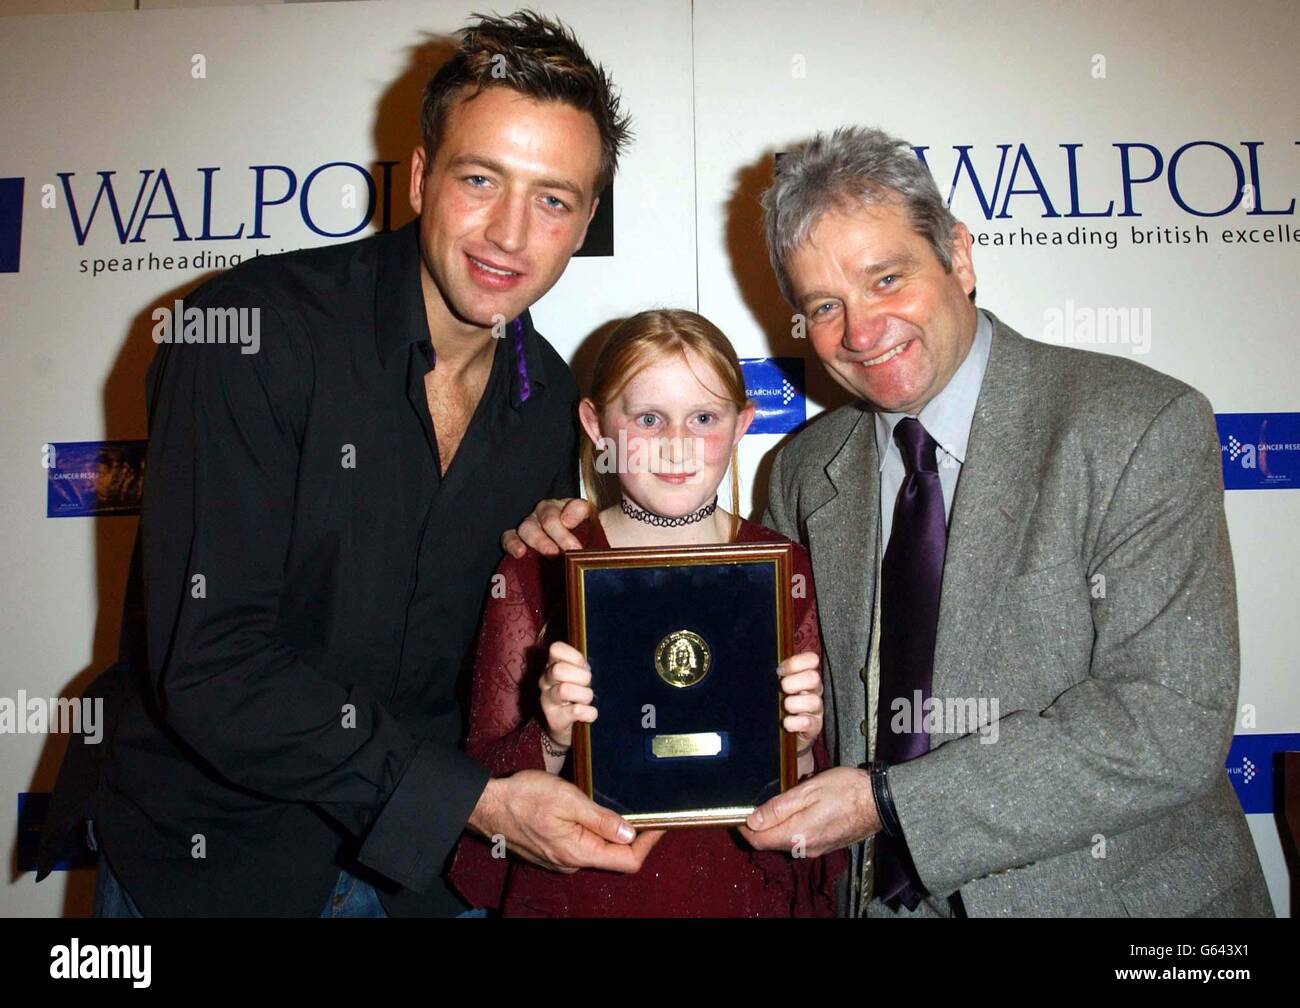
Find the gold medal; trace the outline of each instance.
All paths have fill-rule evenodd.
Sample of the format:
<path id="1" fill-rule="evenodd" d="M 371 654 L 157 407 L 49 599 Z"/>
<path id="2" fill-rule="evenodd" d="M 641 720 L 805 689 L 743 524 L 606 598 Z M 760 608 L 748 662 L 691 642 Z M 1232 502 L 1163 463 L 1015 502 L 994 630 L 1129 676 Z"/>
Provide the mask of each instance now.
<path id="1" fill-rule="evenodd" d="M 687 630 L 678 630 L 667 635 L 657 645 L 654 656 L 654 665 L 659 676 L 667 683 L 675 687 L 690 687 L 700 682 L 708 673 L 711 661 L 710 651 L 707 644 L 699 635 Z"/>

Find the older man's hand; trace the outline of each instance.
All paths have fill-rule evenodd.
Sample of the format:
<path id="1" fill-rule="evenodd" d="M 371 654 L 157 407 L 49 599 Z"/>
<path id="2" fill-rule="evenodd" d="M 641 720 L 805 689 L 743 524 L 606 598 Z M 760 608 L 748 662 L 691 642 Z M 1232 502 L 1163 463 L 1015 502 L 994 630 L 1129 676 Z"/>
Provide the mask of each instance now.
<path id="1" fill-rule="evenodd" d="M 580 549 L 582 544 L 570 532 L 593 512 L 589 502 L 580 498 L 561 499 L 546 499 L 539 501 L 530 515 L 515 529 L 502 532 L 501 543 L 503 550 L 516 558 L 522 558 L 530 548 L 546 556 L 556 556 L 567 550 Z"/>
<path id="2" fill-rule="evenodd" d="M 800 848 L 806 857 L 816 857 L 867 838 L 880 831 L 881 827 L 868 772 L 850 767 L 836 767 L 823 772 L 772 798 L 750 814 L 745 825 L 739 827 L 742 836 L 757 849 L 792 851 Z"/>
<path id="3" fill-rule="evenodd" d="M 582 868 L 596 868 L 625 873 L 639 872 L 644 859 L 665 831 L 645 831 L 639 834 L 617 814 L 592 802 L 584 793 L 570 783 L 543 771 L 528 770 L 490 781 L 469 819 L 470 828 L 488 838 L 504 836 L 508 851 L 534 863 L 567 874 Z"/>

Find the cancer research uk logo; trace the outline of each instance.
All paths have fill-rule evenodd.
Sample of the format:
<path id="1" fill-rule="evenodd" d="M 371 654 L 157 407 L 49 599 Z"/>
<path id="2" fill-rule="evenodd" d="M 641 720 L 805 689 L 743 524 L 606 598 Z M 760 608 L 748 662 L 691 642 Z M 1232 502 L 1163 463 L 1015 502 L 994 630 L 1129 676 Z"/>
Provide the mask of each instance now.
<path id="1" fill-rule="evenodd" d="M 1225 489 L 1300 489 L 1300 413 L 1241 413 L 1216 415 L 1216 422 L 1220 441 Z"/>
<path id="2" fill-rule="evenodd" d="M 135 515 L 140 513 L 147 441 L 141 440 L 53 442 L 43 445 L 42 462 L 47 471 L 47 518 L 109 515 Z"/>
<path id="3" fill-rule="evenodd" d="M 759 358 L 741 360 L 747 395 L 756 405 L 755 419 L 747 433 L 785 433 L 802 424 L 806 418 L 806 403 L 804 387 L 804 362 L 802 358 Z"/>
<path id="4" fill-rule="evenodd" d="M 1268 814 L 1274 811 L 1276 792 L 1273 773 L 1279 754 L 1300 749 L 1300 733 L 1249 733 L 1234 735 L 1225 764 L 1225 771 L 1234 788 L 1243 811 L 1248 814 Z"/>

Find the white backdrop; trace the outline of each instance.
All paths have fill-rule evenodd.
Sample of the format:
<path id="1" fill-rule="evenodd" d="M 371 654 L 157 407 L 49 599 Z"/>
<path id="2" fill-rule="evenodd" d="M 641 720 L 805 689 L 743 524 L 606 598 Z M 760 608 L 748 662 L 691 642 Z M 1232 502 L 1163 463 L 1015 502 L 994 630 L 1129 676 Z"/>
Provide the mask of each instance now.
<path id="1" fill-rule="evenodd" d="M 957 213 L 977 234 L 978 300 L 1027 337 L 1078 342 L 1080 328 L 1052 328 L 1053 320 L 1111 318 L 1121 308 L 1136 326 L 1102 351 L 1127 354 L 1201 388 L 1220 413 L 1299 411 L 1295 344 L 1300 243 L 1224 244 L 1222 229 L 1296 224 L 1296 214 L 1268 215 L 1300 194 L 1300 125 L 1295 114 L 1297 9 L 1288 1 L 1256 0 L 1231 15 L 1207 0 L 1105 4 L 1019 1 L 785 4 L 678 0 L 649 4 L 548 3 L 611 73 L 633 115 L 636 138 L 615 182 L 615 256 L 578 258 L 533 313 L 540 330 L 581 368 L 596 333 L 611 320 L 652 305 L 696 307 L 729 333 L 743 358 L 802 356 L 767 266 L 756 206 L 775 154 L 817 130 L 848 123 L 878 125 L 924 148 L 927 160 Z M 393 226 L 408 220 L 406 162 L 417 139 L 419 91 L 469 9 L 457 3 L 393 1 L 6 18 L 0 21 L 0 70 L 9 99 L 0 110 L 0 178 L 24 179 L 20 269 L 0 275 L 0 385 L 6 405 L 0 457 L 13 479 L 0 497 L 0 612 L 4 613 L 0 696 L 75 694 L 115 653 L 122 585 L 136 518 L 45 518 L 44 443 L 144 437 L 143 375 L 153 351 L 148 316 L 211 272 L 205 267 L 91 274 L 95 258 L 272 252 L 330 241 L 307 228 L 294 201 L 265 209 L 266 239 L 176 242 L 175 223 L 159 216 L 123 245 L 105 202 L 80 246 L 59 173 L 67 175 L 82 227 L 107 171 L 125 218 L 142 188 L 146 204 L 164 168 L 188 234 L 204 233 L 204 180 L 211 184 L 210 234 L 252 233 L 258 165 L 285 165 L 301 184 L 314 168 L 339 161 L 372 166 L 398 160 L 389 185 Z M 1238 574 L 1243 656 L 1241 700 L 1258 711 L 1240 734 L 1300 732 L 1297 524 L 1300 494 L 1281 490 L 1229 492 L 1227 505 Z M 14 849 L 17 793 L 49 791 L 64 743 L 60 737 L 0 735 L 0 836 Z M 61 873 L 37 888 L 12 859 L 0 891 L 0 913 L 45 915 L 88 910 L 88 872 Z M 319 227 L 340 232 L 361 218 L 336 197 L 357 171 L 332 167 L 316 176 L 309 208 Z M 1249 816 L 1278 911 L 1285 912 L 1289 884 L 1272 815 Z M 742 476 L 747 500 L 779 435 L 754 434 L 743 443 Z M 1050 235 L 1085 228 L 1103 237 L 1093 246 L 995 244 L 1024 229 Z M 1131 228 L 1196 228 L 1208 232 L 1205 244 L 1135 245 Z M 808 412 L 842 400 L 810 360 Z M 1130 182 L 1133 216 L 1125 216 L 1124 149 L 1132 180 L 1151 174 L 1155 150 L 1165 164 L 1154 182 Z M 283 171 L 262 169 L 269 193 L 279 194 Z M 1198 217 L 1177 204 L 1212 212 L 1241 199 L 1225 216 Z M 1234 164 L 1254 189 L 1242 196 Z M 151 206 L 168 208 L 164 186 Z"/>

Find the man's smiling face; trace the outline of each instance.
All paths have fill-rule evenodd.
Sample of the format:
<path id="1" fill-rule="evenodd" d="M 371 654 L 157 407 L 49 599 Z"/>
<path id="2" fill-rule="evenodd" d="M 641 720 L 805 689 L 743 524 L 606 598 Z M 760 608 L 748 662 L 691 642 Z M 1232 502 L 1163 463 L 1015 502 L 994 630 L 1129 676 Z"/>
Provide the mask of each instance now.
<path id="1" fill-rule="evenodd" d="M 558 101 L 539 101 L 502 86 L 486 88 L 469 101 L 462 97 L 454 103 L 433 162 L 428 164 L 422 147 L 413 154 L 411 205 L 419 213 L 426 302 L 435 316 L 445 314 L 446 323 L 487 328 L 496 316 L 509 321 L 542 297 L 558 281 L 574 252 L 581 246 L 598 200 L 594 191 L 601 155 L 600 135 L 590 114 Z"/>
<path id="2" fill-rule="evenodd" d="M 815 223 L 806 240 L 785 263 L 799 309 L 807 318 L 807 334 L 818 356 L 839 385 L 884 411 L 916 414 L 947 385 L 971 347 L 976 324 L 975 309 L 968 297 L 975 286 L 969 231 L 959 223 L 953 233 L 951 272 L 945 271 L 927 240 L 914 230 L 905 207 L 897 199 L 876 204 L 828 211 Z"/>

